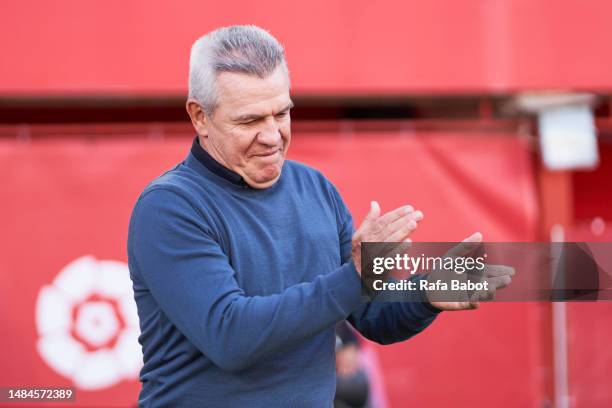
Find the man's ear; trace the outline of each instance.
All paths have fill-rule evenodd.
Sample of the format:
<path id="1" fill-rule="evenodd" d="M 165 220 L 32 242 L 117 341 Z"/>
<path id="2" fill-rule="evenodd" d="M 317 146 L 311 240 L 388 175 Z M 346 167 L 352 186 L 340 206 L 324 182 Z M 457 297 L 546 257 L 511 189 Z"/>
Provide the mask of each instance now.
<path id="1" fill-rule="evenodd" d="M 189 99 L 186 103 L 186 109 L 188 114 L 195 129 L 199 136 L 207 137 L 207 129 L 206 124 L 207 118 L 201 105 L 193 99 Z"/>

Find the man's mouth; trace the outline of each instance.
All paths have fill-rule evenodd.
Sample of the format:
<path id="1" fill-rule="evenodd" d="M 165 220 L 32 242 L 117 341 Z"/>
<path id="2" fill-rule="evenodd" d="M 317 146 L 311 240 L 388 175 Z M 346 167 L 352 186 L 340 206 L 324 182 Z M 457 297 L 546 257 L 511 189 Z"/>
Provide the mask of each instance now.
<path id="1" fill-rule="evenodd" d="M 268 157 L 273 155 L 281 151 L 279 150 L 281 149 L 275 149 L 275 150 L 267 152 L 258 153 L 253 155 L 253 156 L 258 157 Z"/>

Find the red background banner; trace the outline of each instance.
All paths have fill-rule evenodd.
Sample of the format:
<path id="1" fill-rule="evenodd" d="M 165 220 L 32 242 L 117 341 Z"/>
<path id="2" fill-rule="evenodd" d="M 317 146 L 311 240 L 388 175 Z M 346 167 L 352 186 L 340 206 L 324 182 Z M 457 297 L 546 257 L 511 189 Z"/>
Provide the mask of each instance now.
<path id="1" fill-rule="evenodd" d="M 3 204 L 0 220 L 5 232 L 0 243 L 4 251 L 0 261 L 3 306 L 0 313 L 6 335 L 0 341 L 4 369 L 0 373 L 0 383 L 10 385 L 38 384 L 53 385 L 71 385 L 70 381 L 57 374 L 41 358 L 36 348 L 35 304 L 41 287 L 50 283 L 65 265 L 88 253 L 99 259 L 126 261 L 126 232 L 131 208 L 146 183 L 185 157 L 190 145 L 190 137 L 160 140 L 126 137 L 101 141 L 70 139 L 39 140 L 35 143 L 0 141 L 0 159 L 6 170 L 0 199 Z M 481 231 L 489 241 L 527 241 L 535 239 L 537 211 L 532 163 L 527 141 L 511 135 L 445 134 L 428 133 L 405 135 L 372 131 L 339 137 L 335 134 L 307 133 L 294 135 L 289 157 L 320 169 L 337 185 L 358 223 L 373 198 L 386 210 L 409 202 L 424 212 L 426 217 L 413 238 L 419 240 L 459 240 L 475 231 Z M 378 353 L 391 406 L 436 406 L 463 405 L 492 398 L 498 406 L 537 406 L 543 391 L 541 336 L 542 306 L 537 304 L 487 304 L 480 311 L 443 314 L 431 328 L 411 341 L 389 347 L 373 346 Z M 88 405 L 122 406 L 134 403 L 140 384 L 134 379 L 100 391 L 78 390 L 78 402 Z"/>
<path id="2" fill-rule="evenodd" d="M 612 11 L 612 4 L 605 0 L 577 1 L 573 0 L 369 1 L 311 1 L 307 2 L 239 1 L 227 7 L 195 0 L 183 0 L 180 4 L 134 0 L 61 0 L 50 2 L 24 0 L 3 3 L 0 23 L 6 35 L 1 36 L 0 94 L 51 95 L 184 95 L 186 91 L 189 49 L 195 39 L 216 27 L 233 24 L 257 24 L 270 30 L 286 47 L 294 91 L 301 94 L 375 93 L 392 94 L 442 92 L 507 92 L 538 89 L 612 89 L 612 78 L 608 68 L 612 63 L 612 54 L 608 52 L 612 29 L 608 17 Z"/>

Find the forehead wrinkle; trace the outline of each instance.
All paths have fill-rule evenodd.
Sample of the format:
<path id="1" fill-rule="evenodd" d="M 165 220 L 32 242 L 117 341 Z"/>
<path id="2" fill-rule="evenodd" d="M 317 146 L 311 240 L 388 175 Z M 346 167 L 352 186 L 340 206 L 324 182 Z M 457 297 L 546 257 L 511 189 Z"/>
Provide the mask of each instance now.
<path id="1" fill-rule="evenodd" d="M 260 95 L 276 95 L 283 92 L 289 88 L 288 77 L 281 68 L 277 68 L 271 75 L 265 78 L 260 78 L 256 76 L 247 74 L 228 72 L 222 72 L 217 76 L 217 81 L 220 97 L 224 94 L 226 100 L 231 103 L 237 99 L 252 97 L 256 99 Z"/>
<path id="2" fill-rule="evenodd" d="M 274 115 L 281 112 L 291 109 L 293 106 L 293 102 L 290 100 L 289 104 L 284 105 L 281 109 L 275 110 L 271 112 L 266 112 L 265 114 L 259 113 L 248 113 L 237 115 L 238 116 L 231 118 L 234 120 L 238 121 L 248 119 L 258 119 L 263 118 L 270 115 Z"/>

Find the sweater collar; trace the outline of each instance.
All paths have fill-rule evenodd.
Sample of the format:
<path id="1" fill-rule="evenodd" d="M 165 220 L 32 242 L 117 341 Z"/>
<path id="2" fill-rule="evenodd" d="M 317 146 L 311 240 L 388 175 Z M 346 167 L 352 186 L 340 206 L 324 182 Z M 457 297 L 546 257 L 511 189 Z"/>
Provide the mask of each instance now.
<path id="1" fill-rule="evenodd" d="M 194 139 L 191 149 L 192 155 L 206 168 L 213 173 L 240 187 L 249 187 L 242 177 L 237 173 L 225 167 L 215 160 L 206 150 L 202 148 L 199 142 L 198 135 Z"/>

